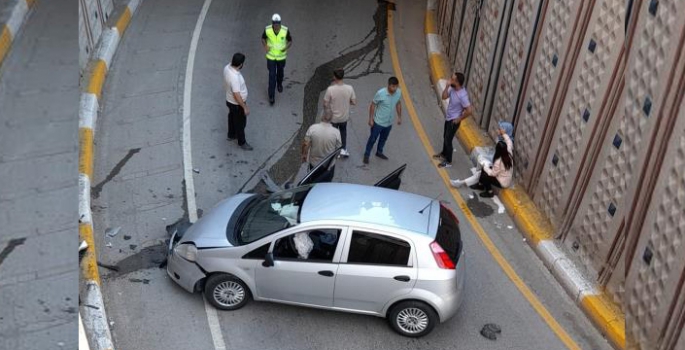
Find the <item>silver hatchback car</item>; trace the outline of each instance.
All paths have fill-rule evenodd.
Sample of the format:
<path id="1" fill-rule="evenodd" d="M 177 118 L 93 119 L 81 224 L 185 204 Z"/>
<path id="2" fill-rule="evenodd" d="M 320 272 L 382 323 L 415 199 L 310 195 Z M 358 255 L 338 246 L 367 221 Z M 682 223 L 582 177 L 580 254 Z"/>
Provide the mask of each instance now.
<path id="1" fill-rule="evenodd" d="M 436 324 L 446 321 L 456 313 L 461 300 L 465 277 L 462 244 L 457 217 L 437 200 L 384 187 L 398 188 L 404 166 L 375 186 L 340 183 L 311 183 L 319 179 L 330 180 L 330 176 L 314 176 L 316 169 L 294 188 L 267 195 L 239 194 L 222 201 L 210 212 L 185 230 L 173 230 L 169 245 L 167 271 L 172 279 L 189 292 L 203 292 L 207 300 L 218 309 L 234 310 L 242 307 L 251 299 L 386 317 L 394 330 L 403 336 L 418 337 L 428 334 Z"/>

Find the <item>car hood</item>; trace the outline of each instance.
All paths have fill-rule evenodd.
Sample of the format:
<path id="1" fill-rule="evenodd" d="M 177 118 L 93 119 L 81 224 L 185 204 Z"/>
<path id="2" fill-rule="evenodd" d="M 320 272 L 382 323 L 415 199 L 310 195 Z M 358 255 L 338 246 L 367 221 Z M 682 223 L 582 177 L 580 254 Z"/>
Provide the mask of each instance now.
<path id="1" fill-rule="evenodd" d="M 247 199 L 254 196 L 254 194 L 238 194 L 227 199 L 217 204 L 212 210 L 197 221 L 183 234 L 180 243 L 186 243 L 193 242 L 197 248 L 223 247 L 229 247 L 233 245 L 227 240 L 227 226 L 236 209 Z"/>

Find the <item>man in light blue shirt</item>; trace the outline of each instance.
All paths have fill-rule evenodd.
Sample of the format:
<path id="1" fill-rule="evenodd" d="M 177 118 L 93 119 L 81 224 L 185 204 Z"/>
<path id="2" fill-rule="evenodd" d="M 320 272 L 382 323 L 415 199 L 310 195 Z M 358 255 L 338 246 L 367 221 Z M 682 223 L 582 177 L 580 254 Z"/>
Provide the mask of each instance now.
<path id="1" fill-rule="evenodd" d="M 401 114 L 402 110 L 400 101 L 401 97 L 401 91 L 399 88 L 399 81 L 395 76 L 389 78 L 388 83 L 388 87 L 380 89 L 375 95 L 369 109 L 369 125 L 371 128 L 370 135 L 368 139 L 363 160 L 364 164 L 368 164 L 371 150 L 378 139 L 376 156 L 387 161 L 388 157 L 384 154 L 383 150 L 396 116 L 398 125 L 402 124 Z"/>

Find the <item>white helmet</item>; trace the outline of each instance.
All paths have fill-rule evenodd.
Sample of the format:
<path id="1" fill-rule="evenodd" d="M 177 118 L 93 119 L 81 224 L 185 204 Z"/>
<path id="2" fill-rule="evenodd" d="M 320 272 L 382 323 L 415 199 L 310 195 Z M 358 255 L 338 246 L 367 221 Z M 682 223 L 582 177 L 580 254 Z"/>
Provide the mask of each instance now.
<path id="1" fill-rule="evenodd" d="M 281 21 L 281 17 L 280 15 L 276 13 L 277 14 L 273 14 L 272 18 L 272 22 L 276 22 L 280 23 Z"/>

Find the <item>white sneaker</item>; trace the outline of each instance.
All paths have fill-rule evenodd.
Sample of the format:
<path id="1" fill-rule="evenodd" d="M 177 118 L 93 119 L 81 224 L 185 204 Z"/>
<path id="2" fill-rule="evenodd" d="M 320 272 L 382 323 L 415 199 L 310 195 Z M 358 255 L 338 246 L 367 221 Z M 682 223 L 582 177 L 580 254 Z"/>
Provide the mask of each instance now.
<path id="1" fill-rule="evenodd" d="M 458 180 L 450 180 L 450 184 L 454 187 L 460 187 L 464 185 L 464 181 L 460 180 L 456 179 Z"/>
<path id="2" fill-rule="evenodd" d="M 346 158 L 349 157 L 349 153 L 346 149 L 342 149 L 340 152 L 340 154 L 341 156 Z"/>

